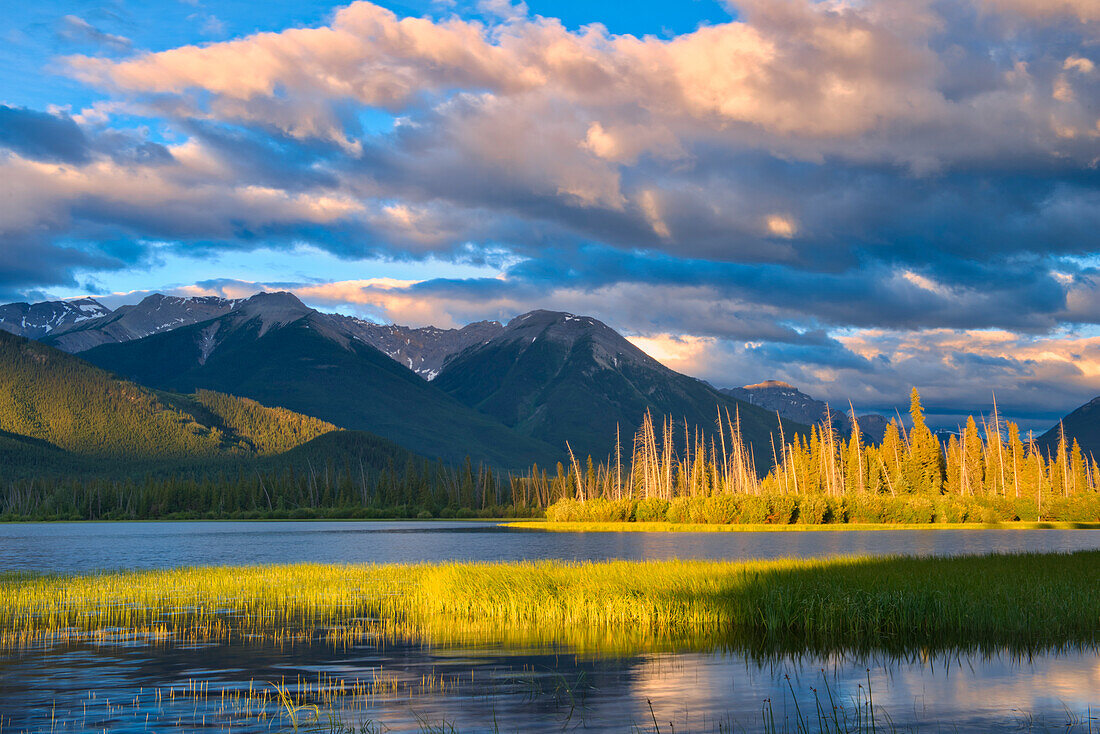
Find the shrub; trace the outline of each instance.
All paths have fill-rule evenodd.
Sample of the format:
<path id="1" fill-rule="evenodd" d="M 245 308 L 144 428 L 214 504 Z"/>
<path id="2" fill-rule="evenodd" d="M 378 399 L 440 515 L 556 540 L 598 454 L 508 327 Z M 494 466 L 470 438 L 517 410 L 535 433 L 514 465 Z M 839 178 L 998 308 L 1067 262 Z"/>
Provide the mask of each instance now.
<path id="1" fill-rule="evenodd" d="M 653 521 L 662 521 L 666 520 L 670 503 L 664 499 L 656 498 L 638 500 L 634 511 L 635 519 L 640 522 Z"/>
<path id="2" fill-rule="evenodd" d="M 796 522 L 800 524 L 821 524 L 825 522 L 830 509 L 829 504 L 824 496 L 818 495 L 801 495 L 798 501 L 798 512 L 796 518 Z"/>
<path id="3" fill-rule="evenodd" d="M 770 510 L 767 522 L 774 524 L 790 524 L 794 519 L 797 508 L 797 501 L 795 497 L 791 495 L 778 494 L 769 496 L 770 506 Z"/>

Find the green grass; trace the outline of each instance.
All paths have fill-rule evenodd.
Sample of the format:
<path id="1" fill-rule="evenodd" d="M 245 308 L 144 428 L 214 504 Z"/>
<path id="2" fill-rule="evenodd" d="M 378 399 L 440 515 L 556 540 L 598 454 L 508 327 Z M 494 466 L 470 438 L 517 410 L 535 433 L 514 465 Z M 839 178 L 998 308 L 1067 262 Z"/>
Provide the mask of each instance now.
<path id="1" fill-rule="evenodd" d="M 503 523 L 503 526 L 516 529 L 556 532 L 778 532 L 880 530 L 1009 529 L 1100 529 L 1100 522 L 1043 521 L 1017 521 L 998 523 L 871 523 L 797 524 L 781 525 L 761 523 L 730 524 L 690 523 L 678 523 L 663 521 L 586 522 L 552 522 L 544 520 L 520 520 Z"/>
<path id="2" fill-rule="evenodd" d="M 352 644 L 367 636 L 392 635 L 434 643 L 490 641 L 543 646 L 549 644 L 602 652 L 647 649 L 707 649 L 725 645 L 761 651 L 876 649 L 895 651 L 983 647 L 1036 648 L 1095 643 L 1100 629 L 1100 552 L 1029 554 L 950 558 L 858 558 L 737 562 L 688 561 L 577 563 L 546 561 L 527 563 L 357 566 L 313 565 L 197 568 L 68 576 L 0 575 L 0 647 L 79 639 L 108 642 L 133 633 L 152 641 L 221 640 L 257 636 L 283 642 L 314 638 L 319 629 L 333 644 Z"/>

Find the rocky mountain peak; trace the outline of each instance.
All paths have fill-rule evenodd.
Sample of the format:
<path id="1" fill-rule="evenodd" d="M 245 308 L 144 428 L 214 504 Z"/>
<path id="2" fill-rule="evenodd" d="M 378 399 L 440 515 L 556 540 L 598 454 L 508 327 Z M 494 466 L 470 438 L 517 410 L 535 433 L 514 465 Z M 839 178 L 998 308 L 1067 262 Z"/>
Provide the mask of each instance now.
<path id="1" fill-rule="evenodd" d="M 40 339 L 57 332 L 62 331 L 87 321 L 103 317 L 110 314 L 111 310 L 94 299 L 89 297 L 70 300 L 49 301 L 36 303 L 14 303 L 0 306 L 0 329 L 32 339 Z"/>

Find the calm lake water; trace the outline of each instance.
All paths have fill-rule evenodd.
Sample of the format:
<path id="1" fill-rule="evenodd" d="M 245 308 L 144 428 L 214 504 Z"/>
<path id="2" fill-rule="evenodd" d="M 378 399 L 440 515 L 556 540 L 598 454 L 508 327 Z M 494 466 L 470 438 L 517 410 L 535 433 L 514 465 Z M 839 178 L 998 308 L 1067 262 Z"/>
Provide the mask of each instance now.
<path id="1" fill-rule="evenodd" d="M 457 647 L 368 639 L 340 650 L 320 641 L 293 643 L 157 644 L 126 638 L 110 644 L 39 645 L 0 653 L 0 732 L 291 731 L 293 724 L 282 705 L 253 698 L 250 714 L 239 695 L 250 690 L 274 693 L 273 683 L 285 682 L 291 692 L 305 685 L 316 703 L 319 685 L 365 686 L 326 708 L 360 731 L 550 732 L 561 731 L 727 732 L 736 731 L 844 731 L 1100 731 L 1090 712 L 1100 708 L 1100 654 L 1094 649 L 1043 651 L 1027 655 L 1001 650 L 927 654 L 840 653 L 756 658 L 745 651 L 722 649 L 579 653 L 564 647 L 511 646 L 486 642 Z M 75 571 L 210 564 L 407 562 L 456 560 L 729 558 L 817 557 L 854 554 L 964 554 L 1017 551 L 1064 551 L 1100 548 L 1100 530 L 955 530 L 745 533 L 548 533 L 502 529 L 489 522 L 181 522 L 177 523 L 84 523 L 0 525 L 0 570 Z"/>
<path id="2" fill-rule="evenodd" d="M 309 562 L 344 563 L 396 563 L 449 561 L 507 561 L 545 559 L 586 560 L 627 559 L 737 559 L 830 556 L 860 554 L 954 555 L 1022 551 L 1068 551 L 1100 548 L 1100 530 L 916 530 L 678 533 L 554 533 L 503 528 L 494 523 L 401 521 L 389 522 L 195 522 L 174 522 L 0 524 L 0 569 L 72 572 L 106 569 L 232 564 L 237 565 Z"/>

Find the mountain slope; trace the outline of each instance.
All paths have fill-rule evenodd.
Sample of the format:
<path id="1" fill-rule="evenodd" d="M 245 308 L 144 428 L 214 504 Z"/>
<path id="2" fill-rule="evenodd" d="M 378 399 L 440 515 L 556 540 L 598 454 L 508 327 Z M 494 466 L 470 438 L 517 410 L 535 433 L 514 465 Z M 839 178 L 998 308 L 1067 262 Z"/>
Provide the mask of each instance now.
<path id="1" fill-rule="evenodd" d="M 87 457 L 141 460 L 153 458 L 175 459 L 190 457 L 249 456 L 283 452 L 335 429 L 331 424 L 289 411 L 273 409 L 226 395 L 203 393 L 189 396 L 160 393 L 118 378 L 60 350 L 0 332 L 0 425 L 8 450 L 43 452 L 57 451 Z"/>
<path id="2" fill-rule="evenodd" d="M 825 419 L 827 406 L 825 402 L 815 399 L 787 383 L 775 380 L 769 380 L 761 383 L 733 388 L 719 388 L 720 392 L 779 414 L 783 418 L 809 425 L 820 423 Z M 873 443 L 881 443 L 888 421 L 882 415 L 870 414 L 857 417 L 861 433 Z M 849 436 L 851 431 L 851 419 L 845 406 L 828 406 L 833 419 L 833 424 L 842 436 Z"/>
<path id="3" fill-rule="evenodd" d="M 428 380 L 434 379 L 450 357 L 474 345 L 484 343 L 503 331 L 503 325 L 495 321 L 483 321 L 469 324 L 459 329 L 440 329 L 432 326 L 415 328 L 393 324 L 376 324 L 351 317 L 339 317 L 351 333 Z"/>
<path id="4" fill-rule="evenodd" d="M 109 315 L 111 310 L 91 298 L 82 298 L 69 301 L 49 301 L 32 304 L 24 303 L 13 303 L 0 306 L 0 330 L 34 339 L 40 339 L 47 336 L 53 332 L 65 330 L 86 321 L 93 320 Z"/>
<path id="5" fill-rule="evenodd" d="M 68 352 L 76 353 L 104 344 L 125 342 L 210 319 L 229 312 L 239 302 L 216 297 L 196 297 L 188 298 L 168 296 L 157 293 L 148 296 L 136 305 L 124 306 L 98 318 L 78 322 L 60 329 L 56 329 L 42 340 L 46 343 Z"/>
<path id="6" fill-rule="evenodd" d="M 732 417 L 739 411 L 745 441 L 754 444 L 759 465 L 770 462 L 770 434 L 778 431 L 776 415 L 726 396 L 700 381 L 673 371 L 651 358 L 613 330 L 595 319 L 548 311 L 535 311 L 512 320 L 498 336 L 453 357 L 433 383 L 461 400 L 524 433 L 559 447 L 568 442 L 578 456 L 606 457 L 613 451 L 617 425 L 627 446 L 648 409 L 658 420 L 665 415 L 706 431 L 715 425 L 720 408 Z M 785 426 L 788 435 L 803 426 Z"/>
<path id="7" fill-rule="evenodd" d="M 345 428 L 363 430 L 384 436 L 417 453 L 456 462 L 468 456 L 504 468 L 519 468 L 557 458 L 560 452 L 540 442 L 514 432 L 456 400 L 343 328 L 340 319 L 311 310 L 289 293 L 259 294 L 243 301 L 224 316 L 130 342 L 97 347 L 82 354 L 89 361 L 150 386 L 184 392 L 204 388 L 247 397 L 317 417 Z"/>
<path id="8" fill-rule="evenodd" d="M 1053 455 L 1057 449 L 1062 429 L 1064 429 L 1067 442 L 1071 445 L 1076 438 L 1085 456 L 1091 455 L 1100 457 L 1100 397 L 1097 397 L 1068 414 L 1056 425 L 1035 440 L 1037 445 L 1042 451 Z"/>

